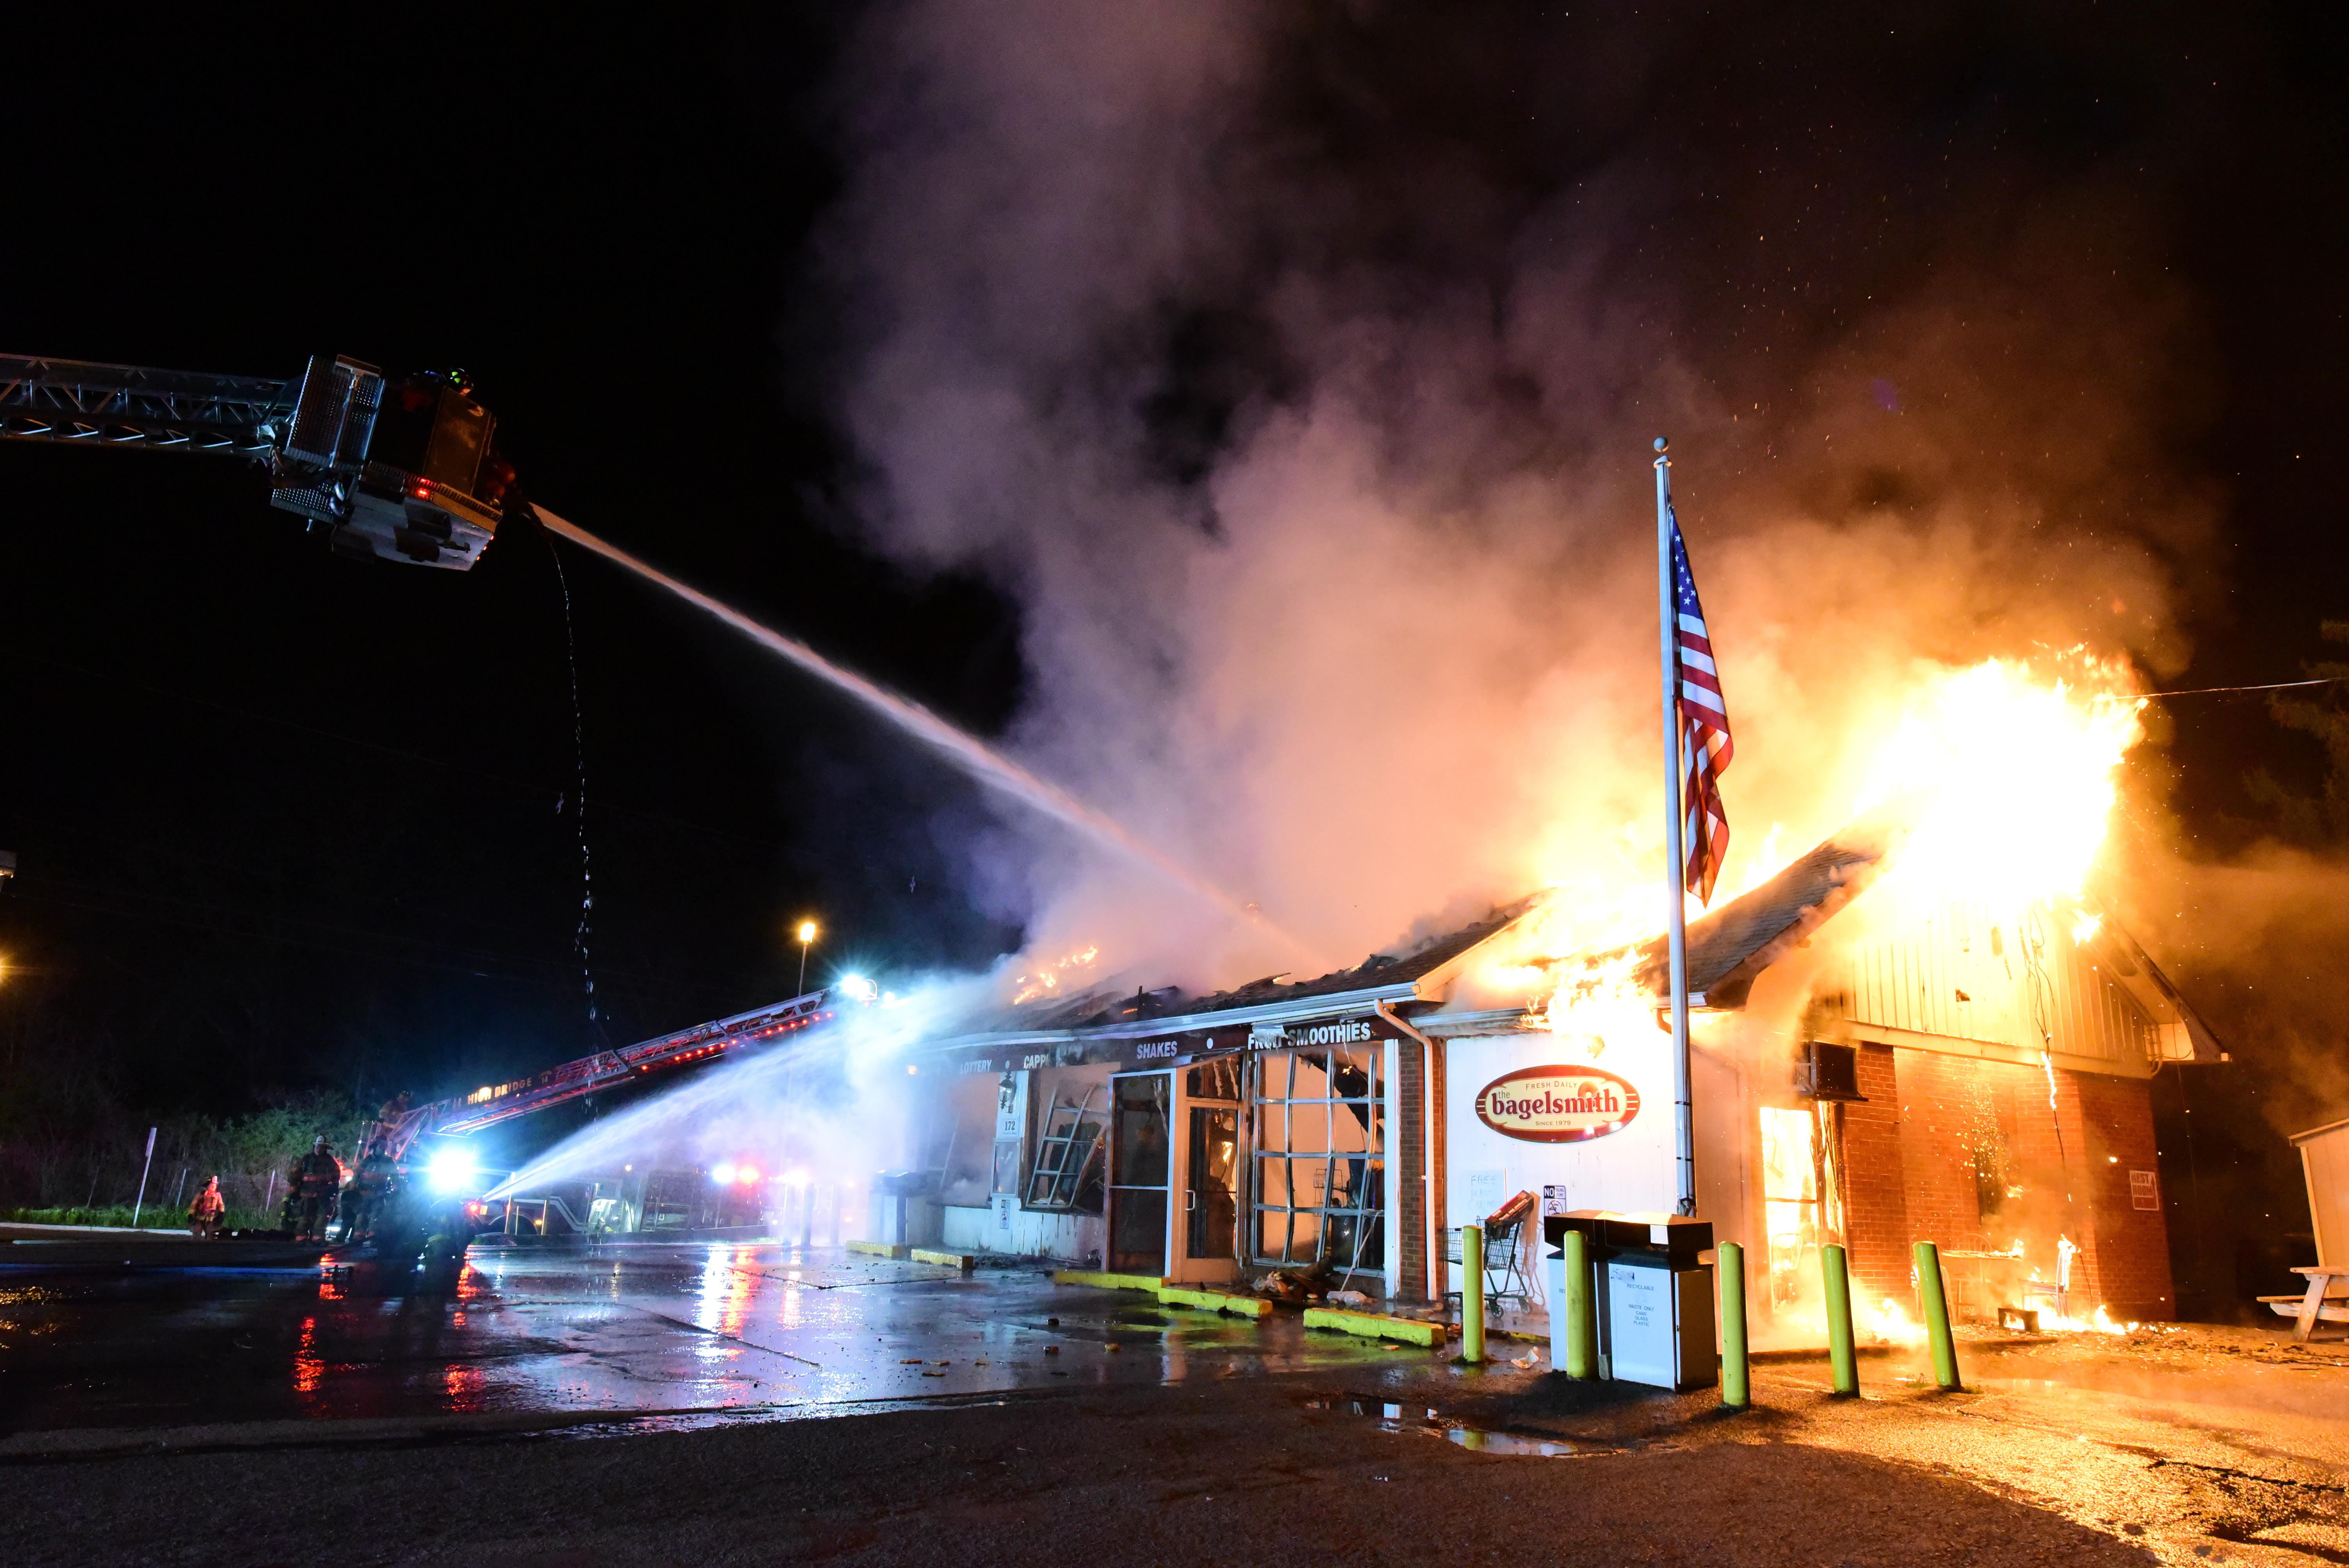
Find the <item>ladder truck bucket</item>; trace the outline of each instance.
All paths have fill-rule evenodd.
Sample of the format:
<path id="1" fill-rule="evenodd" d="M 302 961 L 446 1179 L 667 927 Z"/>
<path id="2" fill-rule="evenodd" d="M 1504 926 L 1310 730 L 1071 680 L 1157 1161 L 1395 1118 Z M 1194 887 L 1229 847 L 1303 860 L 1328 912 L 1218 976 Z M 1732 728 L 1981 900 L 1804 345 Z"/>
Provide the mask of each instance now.
<path id="1" fill-rule="evenodd" d="M 426 374 L 394 381 L 361 361 L 320 355 L 312 358 L 303 379 L 289 434 L 274 477 L 273 505 L 334 526 L 331 542 L 336 553 L 356 558 L 392 559 L 460 570 L 470 567 L 495 535 L 503 482 L 490 448 L 496 423 L 459 377 Z"/>
<path id="2" fill-rule="evenodd" d="M 0 441 L 36 441 L 168 452 L 226 454 L 264 463 L 271 469 L 271 505 L 327 527 L 336 553 L 464 570 L 480 557 L 509 508 L 523 515 L 519 494 L 510 495 L 512 470 L 492 450 L 496 419 L 479 403 L 462 373 L 426 373 L 399 378 L 347 356 L 314 355 L 298 381 L 216 375 L 0 354 Z"/>

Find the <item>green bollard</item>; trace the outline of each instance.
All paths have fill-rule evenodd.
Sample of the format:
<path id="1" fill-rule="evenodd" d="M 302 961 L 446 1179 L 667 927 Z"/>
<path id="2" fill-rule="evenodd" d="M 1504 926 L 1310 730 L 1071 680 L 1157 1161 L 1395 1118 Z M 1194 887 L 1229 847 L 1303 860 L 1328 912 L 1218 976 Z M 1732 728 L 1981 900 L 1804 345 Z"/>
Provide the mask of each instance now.
<path id="1" fill-rule="evenodd" d="M 1721 1287 L 1722 1339 L 1721 1369 L 1722 1404 L 1735 1410 L 1751 1408 L 1750 1370 L 1743 1250 L 1738 1243 L 1722 1243 L 1717 1249 L 1717 1273 Z"/>
<path id="2" fill-rule="evenodd" d="M 1945 1286 L 1936 1243 L 1927 1241 L 1914 1243 L 1913 1253 L 1938 1387 L 1945 1391 L 1960 1391 L 1962 1387 L 1959 1371 Z"/>
<path id="3" fill-rule="evenodd" d="M 1855 1342 L 1847 1252 L 1841 1244 L 1824 1245 L 1821 1253 L 1834 1392 L 1839 1396 L 1857 1396 L 1859 1391 L 1857 1375 Z"/>
<path id="4" fill-rule="evenodd" d="M 1563 1266 L 1567 1333 L 1563 1370 L 1570 1378 L 1588 1380 L 1597 1377 L 1594 1282 L 1587 1236 L 1580 1231 L 1568 1230 L 1563 1239 Z"/>
<path id="5" fill-rule="evenodd" d="M 1463 1291 L 1462 1295 L 1463 1362 L 1471 1365 L 1482 1365 L 1485 1359 L 1484 1251 L 1485 1236 L 1481 1225 L 1463 1227 Z"/>

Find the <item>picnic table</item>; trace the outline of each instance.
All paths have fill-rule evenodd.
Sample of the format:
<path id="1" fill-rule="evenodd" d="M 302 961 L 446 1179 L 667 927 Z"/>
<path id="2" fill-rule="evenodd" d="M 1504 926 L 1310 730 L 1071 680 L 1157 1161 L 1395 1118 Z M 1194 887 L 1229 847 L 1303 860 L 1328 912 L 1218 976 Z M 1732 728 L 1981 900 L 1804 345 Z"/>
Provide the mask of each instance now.
<path id="1" fill-rule="evenodd" d="M 2297 1267 L 2292 1271 L 2308 1278 L 2305 1293 L 2299 1295 L 2270 1295 L 2258 1298 L 2281 1316 L 2294 1318 L 2293 1341 L 2308 1342 L 2318 1321 L 2349 1325 L 2349 1264 L 2321 1264 Z"/>

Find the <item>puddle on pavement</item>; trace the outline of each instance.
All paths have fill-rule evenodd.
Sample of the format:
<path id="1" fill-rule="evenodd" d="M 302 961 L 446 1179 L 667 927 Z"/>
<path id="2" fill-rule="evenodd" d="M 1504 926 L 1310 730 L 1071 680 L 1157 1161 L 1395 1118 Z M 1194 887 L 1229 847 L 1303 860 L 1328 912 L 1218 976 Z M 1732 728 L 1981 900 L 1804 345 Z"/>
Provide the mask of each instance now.
<path id="1" fill-rule="evenodd" d="M 1447 1428 L 1444 1435 L 1453 1443 L 1475 1451 L 1541 1457 L 1568 1457 L 1576 1451 L 1571 1444 L 1560 1440 L 1536 1439 L 1503 1432 L 1490 1432 L 1474 1429 Z"/>
<path id="2" fill-rule="evenodd" d="M 778 1401 L 635 1416 L 617 1411 L 608 1419 L 589 1419 L 528 1436 L 540 1440 L 564 1441 L 694 1431 L 816 1418 L 955 1409 L 1003 1408 L 1011 1402 L 1004 1398 L 964 1397 L 937 1398 Z"/>
<path id="3" fill-rule="evenodd" d="M 1578 1451 L 1571 1442 L 1445 1423 L 1434 1408 L 1363 1398 L 1334 1399 L 1308 1399 L 1305 1408 L 1376 1419 L 1381 1431 L 1399 1433 L 1413 1432 L 1440 1437 L 1455 1445 L 1474 1451 L 1536 1457 L 1571 1457 Z"/>

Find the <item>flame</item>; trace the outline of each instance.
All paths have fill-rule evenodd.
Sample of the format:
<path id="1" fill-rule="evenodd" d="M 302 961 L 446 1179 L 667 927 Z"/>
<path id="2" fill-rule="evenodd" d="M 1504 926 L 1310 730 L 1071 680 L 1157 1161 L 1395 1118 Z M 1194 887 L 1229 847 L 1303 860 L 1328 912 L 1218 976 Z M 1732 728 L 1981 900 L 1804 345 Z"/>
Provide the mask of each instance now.
<path id="1" fill-rule="evenodd" d="M 1758 887 L 1783 870 L 1792 858 L 1783 843 L 1785 830 L 1783 823 L 1774 820 L 1756 849 L 1750 854 L 1740 853 L 1733 857 L 1737 875 L 1733 882 L 1725 877 L 1720 887 L 1730 897 L 1737 896 Z M 1724 895 L 1722 891 L 1716 891 L 1717 901 Z"/>
<path id="2" fill-rule="evenodd" d="M 1504 950 L 1486 961 L 1475 978 L 1476 988 L 1490 996 L 1526 997 L 1526 1025 L 1583 1041 L 1591 1060 L 1610 1042 L 1652 1031 L 1654 1001 L 1631 980 L 1638 960 L 1631 945 L 1651 936 L 1664 923 L 1664 898 L 1660 878 L 1638 877 L 1628 863 L 1615 880 L 1589 877 L 1547 886 L 1542 903 L 1516 925 Z"/>
<path id="3" fill-rule="evenodd" d="M 2027 663 L 1995 659 L 1932 676 L 1908 702 L 1857 801 L 1857 814 L 1886 809 L 1909 830 L 1896 877 L 1911 890 L 1927 889 L 1938 899 L 1976 901 L 2003 912 L 2056 897 L 2077 897 L 2106 837 L 2123 759 L 2143 736 L 2139 701 L 2127 696 L 2127 666 L 2075 650 L 2064 658 L 2083 672 L 2077 680 L 2036 676 Z"/>
<path id="4" fill-rule="evenodd" d="M 2103 1304 L 2098 1304 L 2090 1317 L 2085 1319 L 2044 1310 L 2039 1314 L 2039 1324 L 2043 1331 L 2090 1332 L 2121 1336 L 2135 1332 L 2143 1326 L 2135 1322 L 2124 1323 L 2115 1320 Z"/>
<path id="5" fill-rule="evenodd" d="M 1098 944 L 1092 944 L 1040 967 L 1033 975 L 1023 974 L 1015 977 L 1014 983 L 1019 988 L 1012 998 L 1012 1005 L 1020 1005 L 1042 996 L 1057 994 L 1062 979 L 1070 970 L 1092 965 L 1099 955 Z"/>
<path id="6" fill-rule="evenodd" d="M 2102 918 L 2100 914 L 2083 913 L 2071 928 L 2071 936 L 2075 945 L 2084 945 L 2095 935 L 2100 925 Z"/>
<path id="7" fill-rule="evenodd" d="M 1630 1047 L 1654 1039 L 1659 1032 L 1655 997 L 1634 979 L 1637 954 L 1626 948 L 1611 958 L 1583 966 L 1561 984 L 1539 1010 L 1541 1023 L 1568 1047 L 1578 1049 L 1585 1059 L 1596 1062 L 1611 1043 Z"/>
<path id="8" fill-rule="evenodd" d="M 1887 1297 L 1873 1308 L 1866 1310 L 1857 1326 L 1881 1340 L 1906 1345 L 1920 1344 L 1926 1338 L 1923 1326 L 1909 1318 L 1895 1298 Z"/>
<path id="9" fill-rule="evenodd" d="M 2075 648 L 2041 662 L 1991 657 L 1971 666 L 1922 666 L 1839 822 L 1879 813 L 1904 835 L 1898 859 L 1876 903 L 1982 904 L 1995 923 L 2013 922 L 2028 907 L 2076 899 L 2106 840 L 2125 758 L 2145 736 L 2127 663 Z M 1647 1037 L 1655 1002 L 1632 983 L 1629 944 L 1649 941 L 1664 924 L 1666 893 L 1660 866 L 1630 848 L 1643 841 L 1633 823 L 1616 832 L 1612 872 L 1550 883 L 1543 905 L 1517 924 L 1506 949 L 1485 963 L 1476 981 L 1488 995 L 1527 998 L 1528 1021 L 1597 1046 Z M 1788 861 L 1783 823 L 1774 821 L 1751 851 L 1734 847 L 1718 901 L 1764 883 Z M 2094 935 L 2100 917 L 2083 913 L 2070 929 L 2076 943 Z M 1723 781 L 1736 811 L 1734 775 Z"/>
<path id="10" fill-rule="evenodd" d="M 1856 1299 L 1853 1305 L 1853 1326 L 1856 1339 L 1905 1345 L 1923 1344 L 1927 1333 L 1921 1325 L 1909 1316 L 1895 1298 L 1886 1298 L 1874 1305 Z M 1823 1308 L 1814 1296 L 1800 1306 L 1778 1308 L 1778 1318 L 1791 1328 L 1823 1344 L 1828 1339 L 1828 1328 Z"/>

